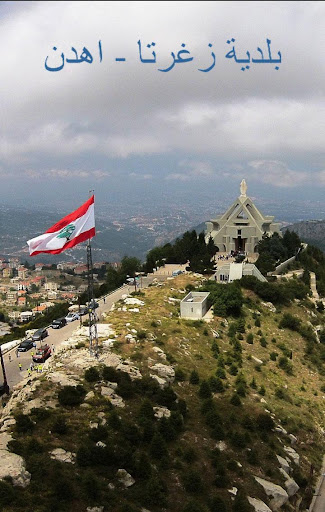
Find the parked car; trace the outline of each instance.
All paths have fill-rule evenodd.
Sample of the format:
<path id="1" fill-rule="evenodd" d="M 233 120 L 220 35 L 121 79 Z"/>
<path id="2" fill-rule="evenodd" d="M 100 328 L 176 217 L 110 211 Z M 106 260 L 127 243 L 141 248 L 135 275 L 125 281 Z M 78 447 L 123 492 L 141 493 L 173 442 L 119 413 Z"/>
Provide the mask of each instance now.
<path id="1" fill-rule="evenodd" d="M 51 349 L 49 345 L 45 344 L 45 345 L 38 349 L 36 353 L 33 357 L 33 361 L 39 363 L 44 363 L 49 356 L 50 358 L 51 353 Z"/>
<path id="2" fill-rule="evenodd" d="M 34 342 L 30 339 L 26 339 L 22 341 L 18 347 L 17 351 L 18 350 L 20 352 L 25 352 L 29 350 L 34 347 Z"/>
<path id="3" fill-rule="evenodd" d="M 41 340 L 48 336 L 48 332 L 46 328 L 40 328 L 34 333 L 32 337 L 32 341 L 43 341 Z"/>
<path id="4" fill-rule="evenodd" d="M 52 328 L 57 329 L 61 328 L 67 324 L 67 321 L 65 317 L 64 317 L 57 319 L 53 320 L 51 326 Z"/>
<path id="5" fill-rule="evenodd" d="M 77 320 L 79 320 L 80 317 L 78 313 L 70 312 L 65 318 L 66 322 L 71 322 Z"/>
<path id="6" fill-rule="evenodd" d="M 86 306 L 81 306 L 78 312 L 78 313 L 80 316 L 84 316 L 84 315 L 88 314 L 88 307 Z"/>

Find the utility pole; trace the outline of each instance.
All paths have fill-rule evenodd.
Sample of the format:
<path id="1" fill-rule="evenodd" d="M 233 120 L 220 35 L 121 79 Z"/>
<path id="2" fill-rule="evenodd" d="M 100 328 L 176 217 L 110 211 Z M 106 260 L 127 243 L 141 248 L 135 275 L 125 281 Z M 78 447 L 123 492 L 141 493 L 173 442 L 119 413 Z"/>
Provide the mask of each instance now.
<path id="1" fill-rule="evenodd" d="M 0 347 L 0 357 L 2 370 L 3 374 L 3 378 L 4 390 L 7 395 L 9 395 L 9 386 L 7 382 L 6 371 L 5 373 L 5 368 L 2 351 L 1 344 Z"/>
<path id="2" fill-rule="evenodd" d="M 91 247 L 90 239 L 88 239 L 87 248 L 87 259 L 88 281 L 88 302 L 89 324 L 89 349 L 90 355 L 98 356 L 98 344 L 97 321 L 97 316 L 95 308 L 94 290 L 93 281 L 93 267 Z M 90 196 L 92 195 L 93 191 L 90 191 Z"/>

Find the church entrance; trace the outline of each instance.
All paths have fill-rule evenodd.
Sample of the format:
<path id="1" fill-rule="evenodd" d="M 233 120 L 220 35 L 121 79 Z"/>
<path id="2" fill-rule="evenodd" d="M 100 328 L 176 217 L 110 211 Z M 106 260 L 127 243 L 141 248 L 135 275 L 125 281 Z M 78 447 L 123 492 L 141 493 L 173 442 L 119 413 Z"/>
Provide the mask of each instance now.
<path id="1" fill-rule="evenodd" d="M 246 239 L 241 237 L 240 234 L 238 237 L 234 239 L 235 243 L 235 251 L 240 252 L 245 252 L 245 247 Z"/>

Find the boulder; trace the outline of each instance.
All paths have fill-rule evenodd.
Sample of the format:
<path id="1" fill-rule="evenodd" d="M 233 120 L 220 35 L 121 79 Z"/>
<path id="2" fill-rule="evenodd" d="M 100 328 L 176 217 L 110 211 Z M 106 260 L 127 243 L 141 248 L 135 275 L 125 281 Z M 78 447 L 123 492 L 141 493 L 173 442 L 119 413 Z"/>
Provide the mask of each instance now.
<path id="1" fill-rule="evenodd" d="M 121 485 L 122 485 L 127 488 L 128 487 L 132 486 L 135 482 L 135 481 L 131 475 L 124 469 L 119 469 L 116 474 L 117 478 Z"/>
<path id="2" fill-rule="evenodd" d="M 294 481 L 294 479 L 289 476 L 286 471 L 281 468 L 280 471 L 282 473 L 286 480 L 285 479 L 285 484 L 286 490 L 289 496 L 290 497 L 297 493 L 299 489 L 299 488 L 298 484 Z"/>
<path id="3" fill-rule="evenodd" d="M 29 485 L 31 477 L 30 473 L 25 469 L 25 465 L 24 461 L 22 457 L 16 454 L 9 452 L 6 450 L 0 449 L 0 458 L 1 462 L 0 467 L 0 478 L 1 480 L 7 477 L 10 477 L 14 486 L 17 486 L 25 488 Z"/>
<path id="4" fill-rule="evenodd" d="M 4 433 L 6 432 L 0 434 L 0 450 L 6 450 L 7 448 L 8 442 L 12 440 L 12 438 L 11 434 Z"/>
<path id="5" fill-rule="evenodd" d="M 75 460 L 76 454 L 65 450 L 61 448 L 57 448 L 49 452 L 52 459 L 57 460 L 61 462 L 74 464 Z"/>
<path id="6" fill-rule="evenodd" d="M 291 444 L 293 445 L 297 443 L 297 437 L 292 434 L 288 434 L 290 435 L 288 436 L 290 439 Z"/>
<path id="7" fill-rule="evenodd" d="M 153 407 L 154 412 L 154 416 L 159 419 L 160 419 L 163 417 L 169 418 L 171 414 L 170 410 L 167 408 L 162 406 L 160 407 Z"/>
<path id="8" fill-rule="evenodd" d="M 285 451 L 288 455 L 294 462 L 297 465 L 299 465 L 300 461 L 300 457 L 298 453 L 291 447 L 284 446 L 284 449 Z"/>
<path id="9" fill-rule="evenodd" d="M 84 399 L 85 401 L 93 399 L 95 396 L 94 392 L 92 391 L 91 391 L 87 393 Z"/>
<path id="10" fill-rule="evenodd" d="M 278 455 L 276 455 L 277 458 L 279 462 L 281 467 L 286 473 L 290 473 L 291 469 L 289 464 L 286 459 Z"/>
<path id="11" fill-rule="evenodd" d="M 175 378 L 175 372 L 173 368 L 171 366 L 165 365 L 161 363 L 156 363 L 155 365 L 151 367 L 151 370 L 157 372 L 158 376 L 164 379 L 168 382 L 173 382 Z"/>
<path id="12" fill-rule="evenodd" d="M 129 361 L 127 360 L 128 361 L 124 361 L 116 366 L 116 370 L 119 370 L 125 372 L 129 374 L 131 378 L 131 380 L 141 379 L 142 377 L 140 370 Z"/>
<path id="13" fill-rule="evenodd" d="M 86 512 L 103 512 L 104 510 L 104 506 L 98 506 L 93 507 L 87 507 Z"/>
<path id="14" fill-rule="evenodd" d="M 255 512 L 272 512 L 270 508 L 261 500 L 255 498 L 249 497 L 248 496 L 248 500 L 251 506 L 254 507 Z"/>
<path id="15" fill-rule="evenodd" d="M 158 347 L 153 347 L 153 349 L 152 349 L 161 359 L 166 360 L 166 355 L 163 350 Z"/>
<path id="16" fill-rule="evenodd" d="M 288 501 L 289 497 L 287 492 L 280 486 L 271 482 L 255 476 L 255 480 L 262 486 L 267 496 L 273 496 L 269 503 L 271 510 L 276 511 L 285 503 Z"/>
<path id="17" fill-rule="evenodd" d="M 58 372 L 51 372 L 47 373 L 47 379 L 54 383 L 60 384 L 62 386 L 76 386 L 81 383 L 80 382 L 76 376 L 70 376 L 63 372 L 62 372 L 56 371 Z"/>
<path id="18" fill-rule="evenodd" d="M 154 374 L 150 374 L 150 377 L 157 381 L 161 389 L 162 389 L 168 386 L 168 382 L 164 379 Z"/>
<path id="19" fill-rule="evenodd" d="M 223 441 L 218 441 L 220 442 L 216 443 L 215 447 L 219 449 L 221 452 L 226 450 L 227 448 L 227 446 L 225 442 Z"/>
<path id="20" fill-rule="evenodd" d="M 258 364 L 263 364 L 263 361 L 254 356 L 252 356 L 252 360 L 256 362 Z"/>

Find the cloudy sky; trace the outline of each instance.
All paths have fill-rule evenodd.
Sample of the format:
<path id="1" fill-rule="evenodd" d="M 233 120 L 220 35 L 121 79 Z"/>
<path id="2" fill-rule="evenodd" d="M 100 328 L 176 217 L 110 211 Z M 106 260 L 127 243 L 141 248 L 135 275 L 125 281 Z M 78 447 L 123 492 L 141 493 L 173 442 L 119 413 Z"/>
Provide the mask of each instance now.
<path id="1" fill-rule="evenodd" d="M 86 198 L 89 188 L 94 188 L 100 203 L 117 203 L 134 194 L 168 202 L 169 194 L 181 192 L 192 201 L 206 194 L 237 193 L 240 180 L 245 176 L 250 195 L 286 200 L 323 199 L 325 190 L 324 138 L 325 132 L 324 86 L 325 79 L 324 2 L 40 2 L 0 2 L 1 81 L 0 200 L 4 203 L 46 202 L 76 206 Z M 273 60 L 281 53 L 281 63 L 249 63 L 249 67 L 224 56 L 234 47 L 237 60 L 248 58 L 269 58 L 266 38 L 271 40 L 270 48 Z M 66 59 L 80 58 L 85 46 L 94 61 L 68 63 Z M 187 62 L 174 62 L 180 49 L 189 51 L 179 55 L 193 59 Z M 100 62 L 99 40 L 103 56 Z M 138 40 L 141 45 L 141 61 Z"/>

